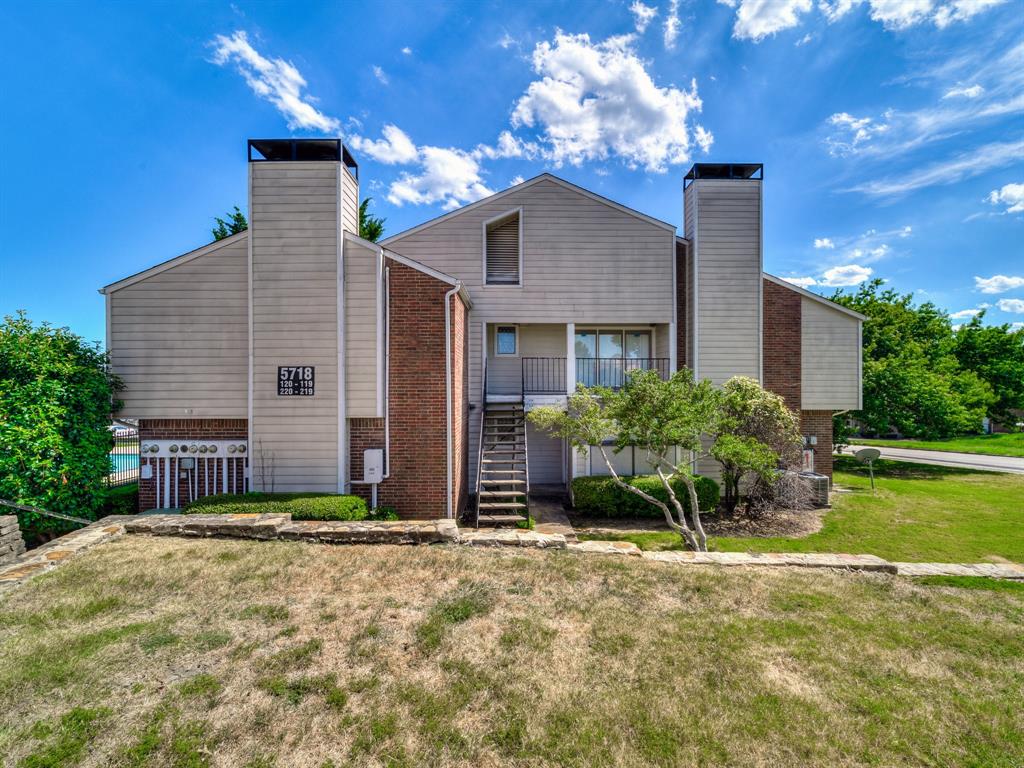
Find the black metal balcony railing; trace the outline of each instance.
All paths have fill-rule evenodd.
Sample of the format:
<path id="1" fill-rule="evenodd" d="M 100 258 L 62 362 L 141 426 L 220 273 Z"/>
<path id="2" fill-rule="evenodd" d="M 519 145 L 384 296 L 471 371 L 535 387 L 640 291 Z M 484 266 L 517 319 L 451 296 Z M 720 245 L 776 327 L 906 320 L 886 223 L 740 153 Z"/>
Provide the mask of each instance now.
<path id="1" fill-rule="evenodd" d="M 566 358 L 522 358 L 522 394 L 565 394 L 567 379 L 566 372 Z"/>
<path id="2" fill-rule="evenodd" d="M 621 388 L 630 372 L 637 370 L 657 370 L 661 379 L 668 379 L 670 371 L 670 358 L 576 358 L 576 382 L 589 387 L 602 386 L 614 389 Z M 522 358 L 522 394 L 560 394 L 566 392 L 567 381 L 566 370 L 566 358 Z"/>

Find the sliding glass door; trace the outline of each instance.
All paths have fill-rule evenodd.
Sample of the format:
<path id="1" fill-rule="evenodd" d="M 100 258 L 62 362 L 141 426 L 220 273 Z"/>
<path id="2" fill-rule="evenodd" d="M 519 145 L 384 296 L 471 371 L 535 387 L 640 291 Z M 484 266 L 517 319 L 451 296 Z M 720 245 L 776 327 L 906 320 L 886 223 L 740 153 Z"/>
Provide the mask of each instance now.
<path id="1" fill-rule="evenodd" d="M 651 352 L 651 332 L 646 330 L 578 330 L 575 337 L 576 374 L 577 382 L 586 386 L 603 386 L 617 388 L 623 385 L 626 372 L 639 368 L 649 368 Z"/>

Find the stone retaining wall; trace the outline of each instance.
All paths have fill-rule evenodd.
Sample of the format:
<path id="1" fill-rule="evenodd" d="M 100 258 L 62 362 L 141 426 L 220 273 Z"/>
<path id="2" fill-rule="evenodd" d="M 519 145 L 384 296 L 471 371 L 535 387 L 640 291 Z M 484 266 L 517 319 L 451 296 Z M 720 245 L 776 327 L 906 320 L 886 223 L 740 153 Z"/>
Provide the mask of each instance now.
<path id="1" fill-rule="evenodd" d="M 25 545 L 19 528 L 17 515 L 0 516 L 0 566 L 14 561 L 25 551 Z"/>

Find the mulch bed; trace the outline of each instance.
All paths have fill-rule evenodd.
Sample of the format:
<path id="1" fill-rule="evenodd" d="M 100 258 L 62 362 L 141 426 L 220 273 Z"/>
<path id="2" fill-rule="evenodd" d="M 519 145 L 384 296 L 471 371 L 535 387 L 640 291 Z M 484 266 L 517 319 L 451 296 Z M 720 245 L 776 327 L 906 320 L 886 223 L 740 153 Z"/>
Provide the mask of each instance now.
<path id="1" fill-rule="evenodd" d="M 774 510 L 751 517 L 739 512 L 731 516 L 702 514 L 701 520 L 707 534 L 716 536 L 764 538 L 781 536 L 795 538 L 807 536 L 821 530 L 825 510 Z M 669 530 L 663 520 L 646 518 L 622 519 L 590 518 L 573 515 L 570 510 L 569 517 L 575 530 L 579 533 L 597 534 L 606 533 L 641 533 Z"/>

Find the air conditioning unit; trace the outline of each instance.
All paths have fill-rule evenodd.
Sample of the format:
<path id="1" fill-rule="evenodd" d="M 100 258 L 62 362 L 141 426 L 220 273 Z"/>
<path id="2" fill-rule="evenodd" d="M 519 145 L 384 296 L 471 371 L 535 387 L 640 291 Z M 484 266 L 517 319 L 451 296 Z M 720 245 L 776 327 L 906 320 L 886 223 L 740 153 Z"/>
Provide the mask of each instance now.
<path id="1" fill-rule="evenodd" d="M 801 472 L 800 476 L 808 486 L 810 490 L 813 503 L 818 507 L 825 507 L 829 505 L 829 500 L 830 480 L 826 475 L 810 472 Z"/>

